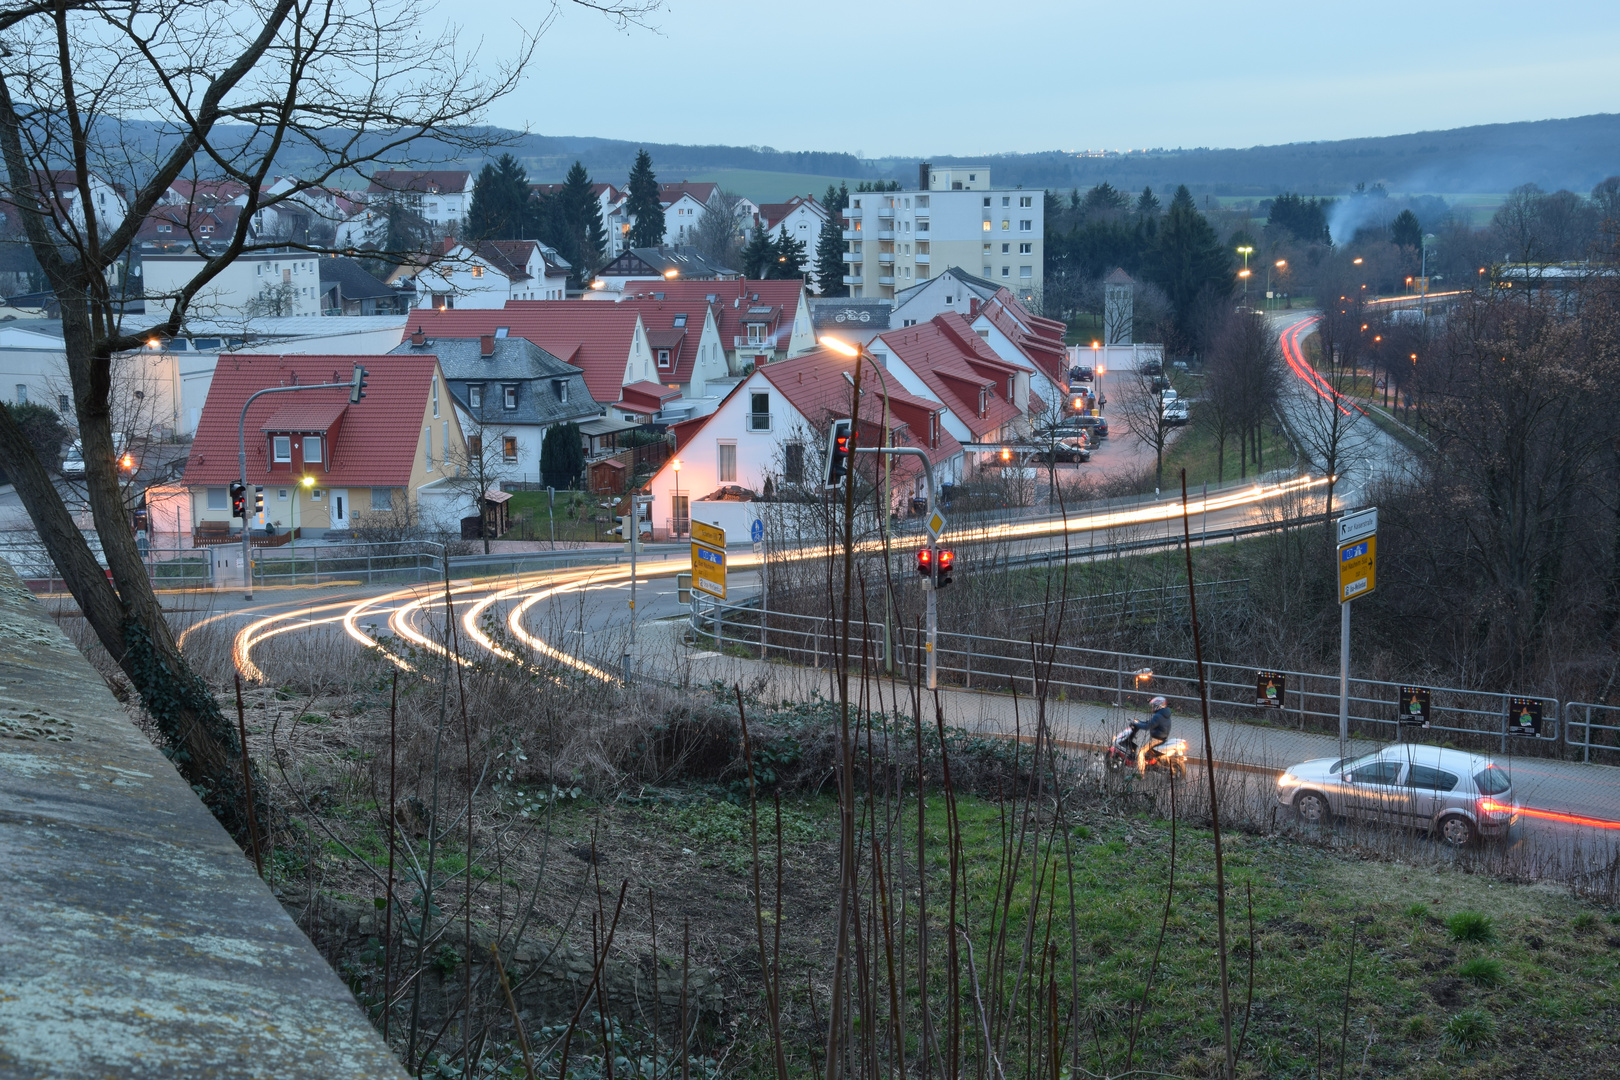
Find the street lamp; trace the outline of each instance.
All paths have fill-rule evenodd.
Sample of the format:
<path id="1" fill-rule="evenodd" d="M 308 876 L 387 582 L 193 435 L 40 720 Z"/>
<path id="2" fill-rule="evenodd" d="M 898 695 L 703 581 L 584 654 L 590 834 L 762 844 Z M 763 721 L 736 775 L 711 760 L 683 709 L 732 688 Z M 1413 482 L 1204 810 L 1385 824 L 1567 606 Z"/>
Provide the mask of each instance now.
<path id="1" fill-rule="evenodd" d="M 676 458 L 671 462 L 674 475 L 674 485 L 672 495 L 672 526 L 675 534 L 674 539 L 679 540 L 681 534 L 679 508 L 680 491 L 679 482 L 682 463 L 680 459 Z"/>
<path id="2" fill-rule="evenodd" d="M 1273 264 L 1278 271 L 1279 283 L 1287 267 L 1287 260 L 1283 259 L 1279 259 Z M 1267 266 L 1267 286 L 1268 300 L 1272 298 L 1270 295 L 1272 291 L 1271 280 L 1271 272 L 1272 266 Z"/>
<path id="3" fill-rule="evenodd" d="M 291 523 L 290 547 L 294 580 L 296 582 L 296 541 L 298 537 L 298 522 L 300 497 L 311 490 L 315 483 L 315 477 L 306 474 L 300 479 L 298 487 L 294 489 Z M 299 488 L 304 489 L 300 493 Z"/>
<path id="4" fill-rule="evenodd" d="M 1254 249 L 1251 245 L 1244 245 L 1236 248 L 1236 251 L 1243 256 L 1244 262 L 1244 266 L 1238 275 L 1243 279 L 1245 300 L 1248 292 L 1248 280 L 1251 275 L 1248 265 L 1249 256 L 1253 253 Z"/>
<path id="5" fill-rule="evenodd" d="M 672 280 L 679 276 L 679 271 L 675 268 L 669 268 L 663 272 L 663 276 L 667 279 Z"/>

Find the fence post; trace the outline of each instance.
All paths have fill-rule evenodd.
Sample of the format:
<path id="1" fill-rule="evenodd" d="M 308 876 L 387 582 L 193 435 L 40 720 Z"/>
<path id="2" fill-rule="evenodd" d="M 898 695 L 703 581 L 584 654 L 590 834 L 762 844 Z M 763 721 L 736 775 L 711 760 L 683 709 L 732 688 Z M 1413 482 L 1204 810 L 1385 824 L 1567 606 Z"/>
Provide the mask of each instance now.
<path id="1" fill-rule="evenodd" d="M 713 606 L 714 614 L 713 624 L 715 651 L 723 654 L 723 611 L 720 600 L 716 599 Z"/>

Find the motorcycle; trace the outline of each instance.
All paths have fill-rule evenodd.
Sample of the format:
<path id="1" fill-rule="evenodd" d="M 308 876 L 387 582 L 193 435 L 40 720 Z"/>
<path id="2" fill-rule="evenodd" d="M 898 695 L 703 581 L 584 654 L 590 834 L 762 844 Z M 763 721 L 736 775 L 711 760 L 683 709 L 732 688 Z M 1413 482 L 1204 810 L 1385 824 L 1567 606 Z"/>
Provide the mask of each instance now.
<path id="1" fill-rule="evenodd" d="M 1160 769 L 1169 772 L 1173 777 L 1184 778 L 1187 771 L 1188 745 L 1185 739 L 1173 738 L 1150 750 L 1145 758 L 1148 770 Z M 1105 762 L 1107 769 L 1114 773 L 1135 770 L 1138 750 L 1135 738 L 1137 732 L 1130 726 L 1118 734 L 1106 753 Z"/>

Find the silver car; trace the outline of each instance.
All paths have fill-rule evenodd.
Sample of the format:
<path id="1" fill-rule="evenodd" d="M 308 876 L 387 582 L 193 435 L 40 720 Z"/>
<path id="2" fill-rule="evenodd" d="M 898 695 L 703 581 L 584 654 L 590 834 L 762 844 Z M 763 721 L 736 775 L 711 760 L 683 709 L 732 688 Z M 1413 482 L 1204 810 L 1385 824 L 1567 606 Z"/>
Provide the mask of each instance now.
<path id="1" fill-rule="evenodd" d="M 1510 774 L 1484 755 L 1426 745 L 1395 744 L 1374 753 L 1351 759 L 1318 758 L 1289 768 L 1278 778 L 1278 800 L 1283 806 L 1293 808 L 1302 821 L 1317 825 L 1339 816 L 1408 825 L 1430 831 L 1452 846 L 1462 848 L 1482 836 L 1502 836 L 1519 820 L 1519 808 L 1514 801 Z"/>

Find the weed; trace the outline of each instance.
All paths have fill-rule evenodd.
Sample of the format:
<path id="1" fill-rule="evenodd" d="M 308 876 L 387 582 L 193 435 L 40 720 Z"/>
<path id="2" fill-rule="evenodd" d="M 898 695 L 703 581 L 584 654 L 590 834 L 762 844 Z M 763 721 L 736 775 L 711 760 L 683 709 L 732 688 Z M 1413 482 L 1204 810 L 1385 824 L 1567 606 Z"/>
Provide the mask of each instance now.
<path id="1" fill-rule="evenodd" d="M 1422 902 L 1415 902 L 1406 908 L 1405 913 L 1406 917 L 1414 921 L 1420 922 L 1427 918 L 1429 914 L 1429 905 Z"/>
<path id="2" fill-rule="evenodd" d="M 1450 916 L 1446 921 L 1446 927 L 1451 937 L 1457 941 L 1483 943 L 1493 940 L 1494 932 L 1491 919 L 1481 913 L 1464 911 Z"/>
<path id="3" fill-rule="evenodd" d="M 1419 1013 L 1409 1017 L 1406 1021 L 1403 1028 L 1405 1037 L 1411 1041 L 1424 1041 L 1433 1035 L 1435 1030 L 1434 1022 L 1427 1014 Z"/>
<path id="4" fill-rule="evenodd" d="M 1576 915 L 1572 924 L 1575 929 L 1581 931 L 1586 931 L 1591 929 L 1597 925 L 1597 917 L 1595 913 L 1589 911 L 1585 911 Z"/>
<path id="5" fill-rule="evenodd" d="M 1466 1053 L 1478 1047 L 1492 1043 L 1495 1039 L 1495 1023 L 1489 1015 L 1479 1009 L 1469 1009 L 1458 1013 L 1450 1018 L 1444 1026 L 1442 1037 L 1445 1044 Z"/>
<path id="6" fill-rule="evenodd" d="M 1485 957 L 1475 957 L 1461 964 L 1458 970 L 1462 977 L 1482 987 L 1495 987 L 1503 981 L 1503 973 L 1501 965 L 1498 961 Z"/>

